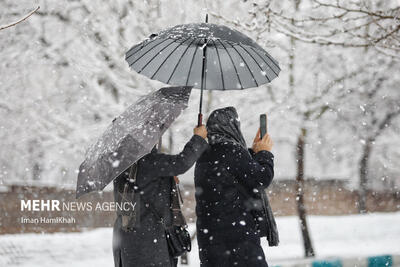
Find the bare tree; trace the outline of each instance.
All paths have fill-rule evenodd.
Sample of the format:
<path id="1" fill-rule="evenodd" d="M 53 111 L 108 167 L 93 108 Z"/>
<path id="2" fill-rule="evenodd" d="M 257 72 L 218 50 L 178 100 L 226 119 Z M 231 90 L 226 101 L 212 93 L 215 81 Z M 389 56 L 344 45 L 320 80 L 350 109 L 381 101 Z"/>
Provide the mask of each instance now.
<path id="1" fill-rule="evenodd" d="M 368 211 L 367 206 L 367 196 L 369 184 L 370 170 L 369 163 L 373 150 L 377 145 L 378 138 L 384 134 L 387 129 L 390 129 L 395 121 L 400 115 L 400 94 L 395 90 L 397 79 L 392 76 L 389 70 L 398 65 L 396 60 L 390 59 L 384 59 L 380 62 L 386 68 L 379 71 L 373 71 L 371 76 L 366 76 L 358 88 L 351 89 L 344 100 L 349 104 L 340 106 L 343 110 L 337 113 L 340 115 L 341 122 L 347 124 L 361 142 L 361 151 L 358 163 L 359 185 L 359 199 L 358 206 L 360 214 Z"/>

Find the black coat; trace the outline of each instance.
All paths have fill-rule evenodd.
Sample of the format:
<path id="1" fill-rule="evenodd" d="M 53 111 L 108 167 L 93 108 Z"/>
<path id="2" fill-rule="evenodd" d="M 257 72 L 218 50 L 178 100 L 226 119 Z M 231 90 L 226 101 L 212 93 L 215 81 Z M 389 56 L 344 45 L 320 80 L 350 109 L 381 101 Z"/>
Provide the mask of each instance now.
<path id="1" fill-rule="evenodd" d="M 145 203 L 150 201 L 159 214 L 163 216 L 165 222 L 168 226 L 172 223 L 172 219 L 170 207 L 171 199 L 170 200 L 173 176 L 182 174 L 188 170 L 195 162 L 208 145 L 206 141 L 195 134 L 185 146 L 182 152 L 176 155 L 170 155 L 159 153 L 153 151 L 138 161 L 138 165 L 136 181 L 137 185 L 142 192 L 140 204 L 140 226 L 136 228 L 131 232 L 125 232 L 121 226 L 122 217 L 118 215 L 114 225 L 113 240 L 113 246 L 114 262 L 116 267 L 124 266 L 122 267 L 173 266 L 176 264 L 169 254 L 164 229 L 156 216 Z M 119 176 L 120 182 L 124 182 L 126 177 Z"/>
<path id="2" fill-rule="evenodd" d="M 240 183 L 241 187 L 246 189 L 249 195 L 254 195 L 258 187 L 267 187 L 273 179 L 273 154 L 267 151 L 262 151 L 255 154 L 247 151 L 242 145 L 232 142 L 214 143 L 199 159 L 196 164 L 195 173 L 197 228 L 201 266 L 217 266 L 221 267 L 228 266 L 268 266 L 262 249 L 260 245 L 260 237 L 256 229 L 255 219 L 250 210 L 248 200 L 239 191 L 235 183 Z"/>

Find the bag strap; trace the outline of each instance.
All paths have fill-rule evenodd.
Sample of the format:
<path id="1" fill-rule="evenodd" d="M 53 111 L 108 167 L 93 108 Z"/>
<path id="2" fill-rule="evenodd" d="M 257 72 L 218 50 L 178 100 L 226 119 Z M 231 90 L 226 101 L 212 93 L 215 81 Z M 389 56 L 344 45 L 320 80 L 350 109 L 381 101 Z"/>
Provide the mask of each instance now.
<path id="1" fill-rule="evenodd" d="M 135 187 L 136 185 L 137 187 L 136 183 L 137 171 L 138 167 L 136 162 L 135 164 L 132 165 L 130 169 L 129 176 L 129 182 L 133 183 Z"/>
<path id="2" fill-rule="evenodd" d="M 180 193 L 179 184 L 176 184 L 175 180 L 173 179 L 172 178 L 171 187 L 172 185 L 171 200 L 171 207 L 173 217 L 172 220 L 172 224 L 174 225 L 183 226 L 187 226 L 187 223 L 185 218 L 182 213 L 181 206 L 181 202 L 183 205 L 183 200 L 181 195 Z"/>
<path id="3" fill-rule="evenodd" d="M 131 184 L 133 185 L 133 189 L 135 193 L 137 190 L 136 182 L 137 168 L 137 164 L 133 164 L 130 168 L 129 174 L 128 177 L 128 181 L 125 180 L 124 183 L 122 191 L 122 193 L 118 188 L 117 193 L 119 194 L 121 198 L 121 202 L 127 201 L 128 202 L 131 200 L 126 198 L 127 196 L 130 185 Z"/>
<path id="4" fill-rule="evenodd" d="M 173 213 L 173 211 L 174 209 L 179 210 L 181 213 L 181 208 L 179 202 L 178 192 L 175 181 L 172 178 L 172 189 L 175 190 L 176 193 L 172 193 L 171 206 L 170 208 Z M 160 221 L 164 227 L 166 230 L 167 228 L 164 218 L 163 218 L 155 208 L 153 204 L 150 202 L 145 201 L 145 203 L 149 207 L 151 211 Z M 184 225 L 187 226 L 186 221 L 184 221 Z M 143 199 L 146 200 L 145 199 L 142 195 L 142 199 Z"/>
<path id="5" fill-rule="evenodd" d="M 179 209 L 180 211 L 180 203 L 184 203 L 183 202 L 180 192 L 179 188 L 175 181 L 173 180 L 171 184 L 172 188 L 171 209 Z"/>
<path id="6" fill-rule="evenodd" d="M 176 184 L 175 185 L 179 199 L 181 204 L 183 204 L 183 202 L 184 202 L 182 197 L 180 188 L 179 184 L 174 183 Z"/>
<path id="7" fill-rule="evenodd" d="M 164 227 L 165 228 L 167 228 L 165 224 L 164 218 L 159 214 L 155 208 L 150 202 L 146 202 L 146 203 L 149 207 L 154 215 L 158 218 Z"/>
<path id="8" fill-rule="evenodd" d="M 173 212 L 174 208 L 175 210 L 179 210 L 181 213 L 181 209 L 179 201 L 183 202 L 180 192 L 180 191 L 175 182 L 173 178 L 172 180 L 172 190 L 175 190 L 175 192 L 172 192 L 171 204 L 172 204 L 170 208 Z M 137 175 L 137 171 L 138 167 L 136 163 L 131 167 L 129 175 L 129 182 L 133 183 L 134 189 L 136 192 L 139 188 L 136 182 Z M 151 211 L 157 218 L 161 222 L 165 229 L 166 227 L 167 229 L 164 218 L 162 217 L 151 202 L 147 202 L 144 196 L 142 194 L 141 197 L 145 202 L 145 203 L 151 210 Z M 186 226 L 186 220 L 184 223 L 185 223 Z"/>

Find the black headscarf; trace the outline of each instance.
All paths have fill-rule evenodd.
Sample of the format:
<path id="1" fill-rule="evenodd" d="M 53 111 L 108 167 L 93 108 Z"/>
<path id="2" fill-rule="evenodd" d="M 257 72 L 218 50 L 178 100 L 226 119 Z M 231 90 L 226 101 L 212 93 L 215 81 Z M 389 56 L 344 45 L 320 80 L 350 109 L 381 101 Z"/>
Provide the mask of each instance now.
<path id="1" fill-rule="evenodd" d="M 240 129 L 240 123 L 238 115 L 236 109 L 233 107 L 227 107 L 219 109 L 213 111 L 208 118 L 206 128 L 207 126 L 208 136 L 207 134 L 209 144 L 213 145 L 213 144 L 225 142 L 233 142 L 238 144 L 242 146 L 247 150 L 247 146 Z"/>

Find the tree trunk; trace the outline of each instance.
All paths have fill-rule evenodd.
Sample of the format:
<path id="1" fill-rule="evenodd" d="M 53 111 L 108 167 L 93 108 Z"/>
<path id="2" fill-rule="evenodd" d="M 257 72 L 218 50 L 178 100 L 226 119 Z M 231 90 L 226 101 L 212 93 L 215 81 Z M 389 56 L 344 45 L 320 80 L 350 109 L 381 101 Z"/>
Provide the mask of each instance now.
<path id="1" fill-rule="evenodd" d="M 363 148 L 363 152 L 359 163 L 359 203 L 358 202 L 359 213 L 366 213 L 367 211 L 367 206 L 366 202 L 367 202 L 368 180 L 368 163 L 371 151 L 372 141 L 368 139 L 365 144 Z"/>
<path id="2" fill-rule="evenodd" d="M 300 223 L 301 230 L 303 239 L 303 243 L 305 251 L 305 257 L 311 257 L 315 256 L 314 250 L 312 244 L 308 228 L 306 217 L 306 210 L 304 202 L 304 169 L 305 143 L 305 139 L 307 132 L 305 128 L 302 128 L 297 143 L 297 166 L 296 189 L 296 199 L 297 207 Z"/>
<path id="3" fill-rule="evenodd" d="M 303 127 L 300 134 L 298 138 L 297 147 L 297 165 L 296 188 L 296 201 L 300 224 L 303 240 L 304 249 L 305 253 L 305 257 L 311 257 L 315 256 L 314 250 L 312 244 L 308 228 L 306 217 L 306 211 L 304 201 L 304 171 L 305 139 L 307 132 L 305 128 Z M 295 38 L 291 37 L 290 40 L 289 65 L 289 82 L 290 94 L 294 94 L 295 80 L 295 55 L 296 43 Z M 294 0 L 294 9 L 298 12 L 301 0 Z M 292 25 L 295 25 L 295 21 L 291 20 Z"/>
<path id="4" fill-rule="evenodd" d="M 43 159 L 44 153 L 42 152 L 42 148 L 39 141 L 36 139 L 34 139 L 29 142 L 29 146 L 28 150 L 30 155 L 30 159 L 32 166 L 31 171 L 32 169 L 32 180 L 40 180 L 41 178 L 41 174 L 42 170 L 41 165 Z"/>

